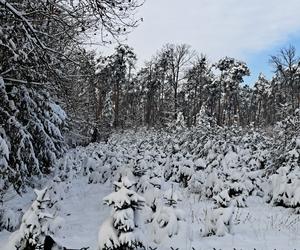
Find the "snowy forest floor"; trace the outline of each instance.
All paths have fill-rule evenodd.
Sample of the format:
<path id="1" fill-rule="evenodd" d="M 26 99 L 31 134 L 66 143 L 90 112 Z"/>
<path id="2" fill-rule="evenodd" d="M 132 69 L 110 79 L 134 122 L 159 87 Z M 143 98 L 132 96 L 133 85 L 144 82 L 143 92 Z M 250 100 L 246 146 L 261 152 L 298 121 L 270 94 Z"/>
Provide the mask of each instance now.
<path id="1" fill-rule="evenodd" d="M 189 215 L 181 226 L 179 235 L 174 238 L 166 240 L 159 249 L 170 249 L 170 246 L 181 249 L 207 249 L 255 249 L 284 249 L 288 250 L 300 248 L 300 220 L 298 215 L 291 214 L 287 209 L 281 208 L 274 208 L 267 204 L 260 198 L 249 198 L 248 202 L 249 207 L 237 209 L 234 215 L 234 224 L 232 229 L 232 233 L 221 237 L 216 236 L 202 237 L 200 231 L 203 226 L 203 211 L 209 204 L 203 201 L 198 202 L 198 197 L 195 196 L 184 199 L 183 206 L 184 211 Z M 55 236 L 58 242 L 67 247 L 72 248 L 79 248 L 84 246 L 88 246 L 92 249 L 97 249 L 97 240 L 99 227 L 104 220 L 109 215 L 110 211 L 109 207 L 103 205 L 102 198 L 112 191 L 111 185 L 95 184 L 86 185 L 87 180 L 81 179 L 74 181 L 65 199 L 61 204 L 60 216 L 64 217 L 64 224 L 62 228 Z M 32 202 L 33 194 L 28 194 L 22 198 L 18 197 L 13 203 L 13 205 L 26 210 Z M 0 246 L 4 246 L 8 241 L 10 234 L 6 230 L 0 233 Z"/>
<path id="2" fill-rule="evenodd" d="M 266 203 L 264 198 L 256 196 L 249 196 L 246 201 L 248 207 L 240 208 L 235 207 L 231 233 L 221 237 L 215 236 L 203 237 L 201 233 L 204 227 L 204 210 L 213 205 L 213 201 L 200 199 L 199 195 L 195 194 L 191 194 L 188 190 L 182 189 L 182 202 L 177 206 L 185 212 L 185 220 L 179 223 L 179 233 L 171 238 L 167 237 L 163 238 L 159 244 L 154 244 L 153 242 L 150 225 L 144 225 L 141 229 L 146 239 L 152 247 L 157 247 L 157 249 L 169 249 L 171 248 L 204 250 L 213 249 L 250 249 L 265 250 L 272 249 L 283 250 L 300 249 L 300 217 L 290 209 L 279 207 L 274 207 Z M 89 176 L 78 174 L 81 170 L 74 174 L 69 178 L 68 189 L 63 200 L 59 201 L 59 208 L 56 214 L 62 218 L 62 228 L 55 233 L 55 239 L 61 244 L 69 248 L 79 248 L 89 246 L 91 250 L 97 249 L 97 242 L 99 227 L 104 220 L 109 216 L 111 208 L 103 204 L 102 198 L 113 191 L 112 179 L 103 183 L 88 184 L 89 180 Z M 86 164 L 91 165 L 92 163 L 83 159 L 92 155 L 97 151 L 103 151 L 103 144 L 95 144 L 86 148 L 72 149 L 68 154 L 67 165 L 72 165 L 74 169 L 79 169 L 78 165 Z M 5 198 L 5 205 L 14 211 L 26 211 L 35 198 L 33 191 L 29 189 L 22 197 L 8 193 Z M 0 232 L 0 249 L 12 250 L 8 243 L 13 234 L 4 230 Z"/>

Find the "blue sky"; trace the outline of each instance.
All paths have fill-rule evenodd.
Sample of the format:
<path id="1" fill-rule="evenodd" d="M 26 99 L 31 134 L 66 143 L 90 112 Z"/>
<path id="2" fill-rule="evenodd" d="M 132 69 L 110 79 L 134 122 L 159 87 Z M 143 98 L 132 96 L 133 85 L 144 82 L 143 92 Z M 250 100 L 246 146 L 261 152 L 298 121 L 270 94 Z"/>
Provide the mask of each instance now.
<path id="1" fill-rule="evenodd" d="M 266 49 L 257 53 L 249 53 L 246 57 L 246 61 L 251 71 L 251 76 L 245 78 L 245 83 L 249 85 L 252 85 L 256 80 L 260 72 L 261 72 L 270 80 L 273 74 L 272 70 L 273 70 L 269 62 L 270 55 L 276 55 L 281 48 L 285 48 L 289 46 L 289 45 L 293 45 L 296 49 L 298 57 L 299 55 L 300 57 L 300 33 L 299 31 L 299 35 L 291 35 L 287 37 L 281 41 Z"/>
<path id="2" fill-rule="evenodd" d="M 127 43 L 134 48 L 139 59 L 138 66 L 142 65 L 144 61 L 149 60 L 165 43 L 173 43 L 177 44 L 184 43 L 188 44 L 199 53 L 203 53 L 207 55 L 211 62 L 215 62 L 225 56 L 230 56 L 245 61 L 249 66 L 252 73 L 251 77 L 246 78 L 244 83 L 251 84 L 256 80 L 259 72 L 263 72 L 269 79 L 271 76 L 271 68 L 268 62 L 269 56 L 277 53 L 280 48 L 289 46 L 290 43 L 295 46 L 300 54 L 300 19 L 299 15 L 300 5 L 300 0 L 188 0 L 184 1 L 180 0 L 146 0 L 144 5 L 137 11 L 137 18 L 143 17 L 144 21 L 127 36 Z M 107 51 L 111 51 L 110 47 Z"/>

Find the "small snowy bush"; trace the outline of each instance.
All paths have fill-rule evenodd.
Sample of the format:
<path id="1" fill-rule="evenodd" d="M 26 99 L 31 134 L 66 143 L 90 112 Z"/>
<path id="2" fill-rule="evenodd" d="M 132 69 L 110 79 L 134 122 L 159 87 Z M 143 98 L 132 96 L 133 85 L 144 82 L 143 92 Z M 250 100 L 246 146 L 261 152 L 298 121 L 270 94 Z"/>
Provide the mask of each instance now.
<path id="1" fill-rule="evenodd" d="M 136 210 L 141 208 L 145 202 L 144 198 L 140 196 L 134 191 L 129 188 L 133 188 L 133 183 L 131 183 L 127 177 L 123 177 L 121 182 L 115 182 L 114 184 L 117 192 L 112 193 L 104 198 L 104 203 L 110 206 L 113 208 L 111 216 L 101 225 L 99 232 L 99 236 L 98 240 L 99 250 L 107 249 L 122 250 L 130 250 L 138 248 L 143 246 L 143 244 L 137 227 L 136 216 Z"/>
<path id="2" fill-rule="evenodd" d="M 275 174 L 270 177 L 271 183 L 271 189 L 269 193 L 269 201 L 272 205 L 277 206 L 282 206 L 287 207 L 294 208 L 296 213 L 300 213 L 300 172 L 299 167 L 293 170 L 289 167 L 282 167 L 277 170 Z"/>
<path id="3" fill-rule="evenodd" d="M 153 215 L 150 221 L 151 225 L 152 236 L 155 243 L 158 244 L 162 242 L 166 237 L 171 237 L 179 233 L 179 223 L 184 220 L 184 212 L 180 209 L 177 208 L 177 203 L 181 201 L 181 198 L 179 192 L 173 190 L 173 186 L 171 189 L 167 190 L 164 194 L 163 198 L 166 200 L 166 204 L 158 208 L 156 212 Z"/>
<path id="4" fill-rule="evenodd" d="M 29 209 L 22 218 L 22 222 L 20 228 L 16 233 L 16 236 L 14 244 L 16 248 L 20 250 L 35 249 L 39 249 L 43 245 L 45 237 L 49 232 L 50 224 L 49 219 L 53 219 L 53 216 L 46 211 L 47 205 L 49 201 L 49 198 L 47 194 L 47 188 L 41 190 L 35 190 L 37 197 Z"/>
<path id="5" fill-rule="evenodd" d="M 2 207 L 4 208 L 0 208 L 0 232 L 2 229 L 6 229 L 6 230 L 11 232 L 17 229 L 19 226 L 21 222 L 21 214 L 10 209 L 6 208 Z"/>
<path id="6" fill-rule="evenodd" d="M 231 207 L 222 208 L 224 207 L 216 208 L 212 208 L 205 211 L 204 225 L 204 229 L 202 233 L 203 236 L 208 236 L 212 235 L 223 236 L 231 232 L 232 223 L 232 219 L 234 208 L 235 207 L 229 206 Z"/>

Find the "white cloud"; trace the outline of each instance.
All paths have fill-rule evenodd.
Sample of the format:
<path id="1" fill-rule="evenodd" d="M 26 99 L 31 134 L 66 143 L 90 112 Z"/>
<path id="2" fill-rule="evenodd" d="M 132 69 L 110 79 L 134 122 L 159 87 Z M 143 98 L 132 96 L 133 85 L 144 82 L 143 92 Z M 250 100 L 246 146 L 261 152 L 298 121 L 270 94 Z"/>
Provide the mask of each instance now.
<path id="1" fill-rule="evenodd" d="M 162 45 L 168 42 L 175 43 L 185 43 L 189 44 L 198 51 L 206 54 L 214 60 L 225 55 L 241 58 L 245 58 L 248 53 L 258 52 L 274 45 L 279 42 L 286 40 L 290 34 L 300 30 L 300 20 L 299 16 L 300 4 L 300 0 L 191 0 L 146 0 L 145 4 L 140 10 L 138 15 L 144 17 L 144 22 L 129 35 L 128 42 L 134 48 L 141 60 L 149 59 Z"/>

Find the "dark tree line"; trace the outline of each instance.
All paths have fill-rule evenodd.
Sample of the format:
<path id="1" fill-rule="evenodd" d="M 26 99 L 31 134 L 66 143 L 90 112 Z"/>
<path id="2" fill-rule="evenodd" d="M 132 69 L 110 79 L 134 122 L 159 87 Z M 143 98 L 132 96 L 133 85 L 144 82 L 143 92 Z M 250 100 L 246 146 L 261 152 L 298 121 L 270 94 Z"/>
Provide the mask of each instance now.
<path id="1" fill-rule="evenodd" d="M 251 73 L 245 63 L 230 57 L 226 57 L 213 64 L 208 61 L 206 55 L 199 55 L 187 45 L 181 45 L 167 44 L 140 69 L 135 68 L 136 57 L 132 48 L 125 45 L 119 45 L 111 56 L 98 58 L 93 81 L 95 99 L 92 122 L 100 127 L 105 124 L 105 129 L 109 123 L 111 128 L 130 128 L 139 126 L 156 127 L 165 127 L 173 123 L 177 118 L 179 113 L 183 115 L 186 127 L 197 126 L 197 117 L 202 109 L 218 126 L 229 126 L 233 125 L 263 127 L 271 126 L 289 116 L 293 116 L 299 107 L 300 96 L 299 81 L 300 74 L 299 63 L 294 46 L 281 50 L 279 54 L 271 57 L 270 61 L 274 68 L 274 75 L 270 81 L 261 73 L 251 88 L 243 83 L 243 78 Z M 88 113 L 83 105 L 81 113 Z"/>

